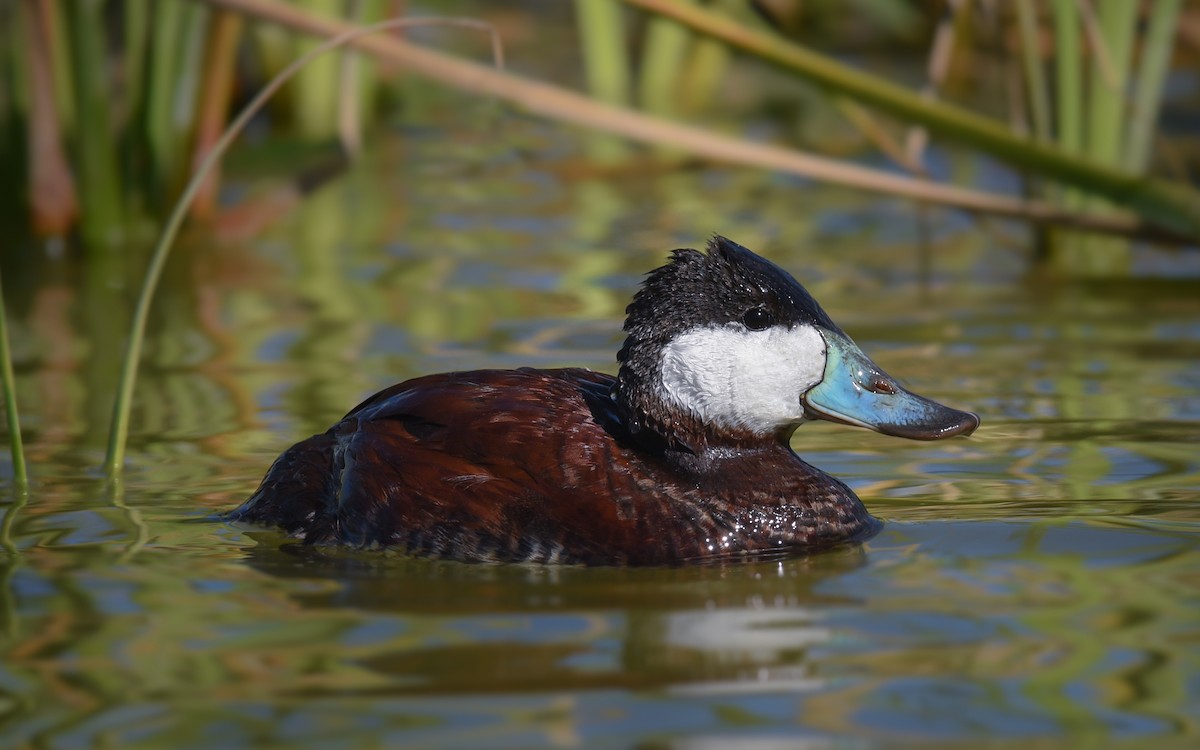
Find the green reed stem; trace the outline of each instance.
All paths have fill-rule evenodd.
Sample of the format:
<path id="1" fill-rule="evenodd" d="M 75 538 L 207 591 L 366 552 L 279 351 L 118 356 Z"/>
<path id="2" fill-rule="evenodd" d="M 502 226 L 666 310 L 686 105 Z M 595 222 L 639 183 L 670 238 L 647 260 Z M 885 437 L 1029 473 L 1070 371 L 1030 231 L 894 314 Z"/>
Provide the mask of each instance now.
<path id="1" fill-rule="evenodd" d="M 1072 154 L 1081 153 L 1084 143 L 1083 92 L 1080 20 L 1075 0 L 1054 0 L 1056 59 L 1057 140 L 1063 151 Z M 1076 207 L 1080 204 L 1080 193 L 1073 189 L 1065 192 L 1063 199 L 1064 205 Z"/>
<path id="2" fill-rule="evenodd" d="M 683 111 L 692 113 L 702 111 L 711 105 L 714 100 L 718 88 L 728 69 L 731 56 L 728 47 L 718 41 L 708 38 L 700 38 L 693 44 L 693 49 L 685 66 L 686 73 L 682 88 L 680 106 Z"/>
<path id="3" fill-rule="evenodd" d="M 140 92 L 144 91 L 144 76 L 146 72 L 147 44 L 149 37 L 151 6 L 147 3 L 126 3 L 122 13 L 123 27 L 122 54 L 122 66 L 125 85 L 129 91 Z"/>
<path id="4" fill-rule="evenodd" d="M 1087 152 L 1098 164 L 1117 165 L 1121 162 L 1122 140 L 1126 120 L 1125 105 L 1125 92 L 1129 76 L 1132 49 L 1139 3 L 1126 0 L 1101 0 L 1097 12 L 1102 38 L 1113 68 L 1114 80 L 1106 81 L 1104 76 L 1097 74 L 1092 76 L 1088 118 L 1089 126 Z"/>
<path id="5" fill-rule="evenodd" d="M 1047 142 L 1051 140 L 1050 108 L 1045 75 L 1041 58 L 1037 10 L 1033 5 L 1032 0 L 1017 0 L 1016 6 L 1021 37 L 1022 54 L 1033 125 L 1033 131 L 1038 139 Z"/>
<path id="6" fill-rule="evenodd" d="M 1128 117 L 1126 93 L 1130 76 L 1133 43 L 1140 3 L 1126 0 L 1098 0 L 1095 17 L 1099 33 L 1090 35 L 1094 44 L 1087 114 L 1086 153 L 1091 162 L 1119 169 L 1122 165 L 1123 145 Z M 1069 243 L 1051 260 L 1060 271 L 1071 275 L 1098 277 L 1127 275 L 1133 253 L 1129 243 L 1108 238 L 1090 237 L 1083 239 L 1073 247 Z M 1084 203 L 1094 210 L 1106 210 L 1121 203 L 1120 199 L 1093 194 Z M 1107 60 L 1107 68 L 1101 68 L 1101 60 Z"/>
<path id="7" fill-rule="evenodd" d="M 1027 170 L 1094 193 L 1191 236 L 1200 236 L 1200 194 L 1179 184 L 1136 177 L 1113 167 L 1114 162 L 1069 154 L 1051 144 L 1022 137 L 995 120 L 943 102 L 926 100 L 916 93 L 881 78 L 850 67 L 781 38 L 749 29 L 723 16 L 676 0 L 623 0 L 628 4 L 674 19 L 700 33 L 714 37 L 785 70 L 803 76 L 824 87 L 921 124 L 934 131 L 980 149 Z M 1107 14 L 1128 16 L 1126 35 L 1132 34 L 1133 14 L 1139 4 L 1125 0 L 1111 0 L 1117 5 L 1134 9 Z"/>
<path id="8" fill-rule="evenodd" d="M 6 310 L 3 297 L 2 283 L 0 286 L 0 385 L 3 391 L 10 437 L 10 448 L 12 457 L 14 484 L 20 495 L 27 491 L 28 483 L 16 394 L 15 379 L 12 366 L 11 353 L 7 329 Z"/>
<path id="9" fill-rule="evenodd" d="M 108 102 L 110 95 L 106 73 L 108 65 L 104 36 L 104 21 L 101 4 L 92 0 L 80 0 L 60 5 L 66 13 L 72 70 L 76 122 L 75 135 L 80 195 L 85 196 L 81 203 L 81 230 L 88 243 L 94 246 L 112 247 L 120 241 L 124 232 L 123 197 L 116 156 L 112 143 Z"/>
<path id="10" fill-rule="evenodd" d="M 575 0 L 575 17 L 582 50 L 582 55 L 588 92 L 594 99 L 616 106 L 628 107 L 632 100 L 632 75 L 630 70 L 623 17 L 624 7 L 616 0 Z M 617 138 L 604 135 L 589 135 L 584 142 L 585 149 L 591 159 L 599 163 L 615 163 L 626 159 L 629 152 L 626 144 Z"/>
<path id="11" fill-rule="evenodd" d="M 71 61 L 72 53 L 70 40 L 65 26 L 64 13 L 45 13 L 52 65 L 53 84 L 56 108 L 63 135 L 68 138 L 72 137 L 78 125 L 75 109 L 75 87 Z"/>
<path id="12" fill-rule="evenodd" d="M 1149 160 L 1154 131 L 1164 89 L 1164 84 L 1174 47 L 1174 38 L 1181 7 L 1181 0 L 1158 0 L 1150 5 L 1150 22 L 1143 44 L 1142 58 L 1134 94 L 1135 99 L 1123 163 L 1126 169 L 1136 173 L 1144 173 Z"/>
<path id="13" fill-rule="evenodd" d="M 688 114 L 702 111 L 711 105 L 718 89 L 728 69 L 732 54 L 728 45 L 721 41 L 704 35 L 698 35 L 692 41 L 692 50 L 684 65 L 684 75 L 680 97 L 680 109 Z M 711 7 L 718 12 L 731 16 L 744 6 L 743 0 L 715 0 Z"/>
<path id="14" fill-rule="evenodd" d="M 615 0 L 575 0 L 575 12 L 581 43 L 588 89 L 591 95 L 601 101 L 618 105 L 628 105 L 631 101 L 631 78 L 625 45 L 625 36 L 622 18 L 623 7 Z"/>
<path id="15" fill-rule="evenodd" d="M 684 64 L 692 32 L 677 22 L 665 17 L 653 17 L 648 24 L 643 49 L 639 87 L 639 102 L 643 110 L 662 116 L 677 115 L 679 98 L 684 77 Z"/>
<path id="16" fill-rule="evenodd" d="M 171 195 L 186 173 L 187 145 L 200 77 L 201 55 L 207 22 L 207 8 L 175 0 L 160 0 L 154 4 L 152 28 L 148 46 L 149 60 L 146 66 L 146 93 L 143 116 L 145 132 L 153 167 L 153 177 L 160 195 Z"/>
<path id="17" fill-rule="evenodd" d="M 158 195 L 166 195 L 174 162 L 179 159 L 172 136 L 172 108 L 174 84 L 178 78 L 176 68 L 180 58 L 178 46 L 182 35 L 183 5 L 181 0 L 161 0 L 154 5 L 147 54 L 145 97 L 143 115 L 147 145 Z"/>
<path id="18" fill-rule="evenodd" d="M 486 30 L 491 34 L 497 65 L 503 65 L 497 36 L 491 26 L 481 22 L 434 17 L 410 19 L 394 19 L 351 30 L 330 38 L 291 63 L 270 80 L 229 125 L 198 166 L 175 205 L 156 245 L 139 294 L 122 363 L 119 385 L 114 403 L 105 466 L 110 482 L 117 488 L 120 484 L 128 435 L 133 392 L 151 303 L 171 248 L 192 203 L 209 174 L 253 116 L 259 112 L 276 91 L 314 59 L 360 36 L 408 26 L 433 25 L 456 26 Z"/>

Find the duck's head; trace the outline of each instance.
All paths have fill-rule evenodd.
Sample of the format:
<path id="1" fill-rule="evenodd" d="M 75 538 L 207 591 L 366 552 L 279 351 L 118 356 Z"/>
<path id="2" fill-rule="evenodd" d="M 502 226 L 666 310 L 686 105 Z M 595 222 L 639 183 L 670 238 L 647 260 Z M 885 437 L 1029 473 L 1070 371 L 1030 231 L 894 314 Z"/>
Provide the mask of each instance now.
<path id="1" fill-rule="evenodd" d="M 625 343 L 618 355 L 620 370 L 614 395 L 632 432 L 652 431 L 673 445 L 694 450 L 704 444 L 759 441 L 772 438 L 786 442 L 794 430 L 807 419 L 822 419 L 869 428 L 885 434 L 927 441 L 972 433 L 980 423 L 975 414 L 950 408 L 905 390 L 854 344 L 789 273 L 736 243 L 719 236 L 710 241 L 706 254 L 690 249 L 676 250 L 667 264 L 651 272 L 627 310 Z"/>

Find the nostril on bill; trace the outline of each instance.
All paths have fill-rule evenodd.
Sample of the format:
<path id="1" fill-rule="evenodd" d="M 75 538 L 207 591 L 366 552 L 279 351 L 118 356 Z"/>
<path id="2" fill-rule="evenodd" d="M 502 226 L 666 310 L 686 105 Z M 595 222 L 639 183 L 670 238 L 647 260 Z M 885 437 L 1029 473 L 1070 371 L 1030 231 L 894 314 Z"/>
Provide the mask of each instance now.
<path id="1" fill-rule="evenodd" d="M 891 395 L 895 395 L 897 391 L 896 387 L 891 383 L 881 378 L 873 378 L 867 388 L 872 392 L 879 394 Z"/>

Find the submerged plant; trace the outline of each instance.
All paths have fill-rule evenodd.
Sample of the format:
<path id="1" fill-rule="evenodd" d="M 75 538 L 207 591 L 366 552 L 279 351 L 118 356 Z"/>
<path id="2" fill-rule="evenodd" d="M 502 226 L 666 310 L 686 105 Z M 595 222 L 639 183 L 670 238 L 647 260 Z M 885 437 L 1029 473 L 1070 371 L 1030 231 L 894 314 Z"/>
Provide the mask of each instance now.
<path id="1" fill-rule="evenodd" d="M 0 388 L 3 392 L 9 433 L 13 472 L 13 480 L 18 493 L 25 493 L 28 482 L 16 395 L 16 391 L 10 350 L 2 285 L 0 280 Z"/>

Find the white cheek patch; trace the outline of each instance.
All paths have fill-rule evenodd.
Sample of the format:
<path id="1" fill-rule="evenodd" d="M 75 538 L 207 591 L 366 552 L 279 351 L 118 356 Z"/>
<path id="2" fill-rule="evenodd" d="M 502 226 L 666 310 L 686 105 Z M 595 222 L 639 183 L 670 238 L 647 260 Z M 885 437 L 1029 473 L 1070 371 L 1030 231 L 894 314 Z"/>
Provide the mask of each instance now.
<path id="1" fill-rule="evenodd" d="M 663 354 L 662 377 L 665 400 L 695 415 L 705 422 L 727 428 L 748 429 L 758 434 L 772 433 L 781 427 L 803 421 L 802 395 L 822 380 L 826 362 L 825 340 L 815 328 L 802 325 L 789 328 L 774 326 L 762 331 L 750 331 L 737 324 L 692 329 L 668 342 Z"/>

